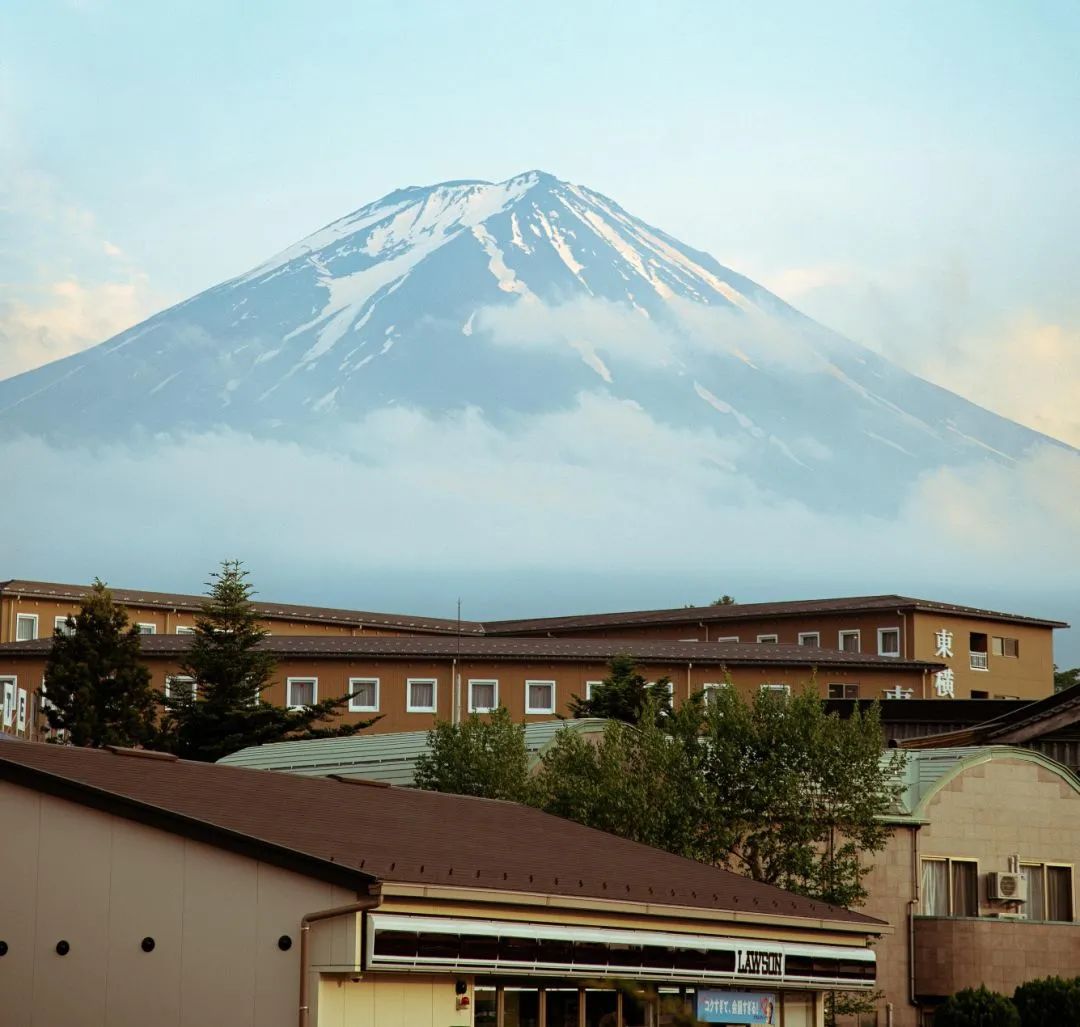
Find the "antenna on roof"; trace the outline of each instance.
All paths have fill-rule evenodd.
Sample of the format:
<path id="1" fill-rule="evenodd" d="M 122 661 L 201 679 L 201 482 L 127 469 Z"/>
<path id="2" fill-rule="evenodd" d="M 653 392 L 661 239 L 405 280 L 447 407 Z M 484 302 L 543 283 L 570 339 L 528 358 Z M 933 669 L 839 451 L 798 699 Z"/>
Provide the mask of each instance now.
<path id="1" fill-rule="evenodd" d="M 462 624 L 461 619 L 461 599 L 459 595 L 457 602 L 456 647 L 456 657 L 454 663 L 454 671 L 453 692 L 454 708 L 452 712 L 452 723 L 461 723 L 461 701 L 462 697 L 460 665 Z"/>

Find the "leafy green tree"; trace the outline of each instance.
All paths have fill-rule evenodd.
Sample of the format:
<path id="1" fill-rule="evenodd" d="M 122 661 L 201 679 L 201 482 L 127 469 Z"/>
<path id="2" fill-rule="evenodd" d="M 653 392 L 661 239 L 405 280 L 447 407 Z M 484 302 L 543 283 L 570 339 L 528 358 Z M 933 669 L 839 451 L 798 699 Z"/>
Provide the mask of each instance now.
<path id="1" fill-rule="evenodd" d="M 1062 670 L 1055 665 L 1054 668 L 1054 692 L 1060 692 L 1080 684 L 1080 667 Z"/>
<path id="2" fill-rule="evenodd" d="M 710 605 L 713 606 L 720 606 L 735 605 L 737 601 L 731 595 L 724 594 L 713 601 Z"/>
<path id="3" fill-rule="evenodd" d="M 150 672 L 140 661 L 138 630 L 103 582 L 96 578 L 76 615 L 55 631 L 38 700 L 52 731 L 64 732 L 63 739 L 72 745 L 94 747 L 113 745 L 131 747 L 146 745 L 155 733 L 155 701 Z"/>
<path id="4" fill-rule="evenodd" d="M 165 708 L 158 746 L 187 759 L 212 762 L 245 747 L 285 740 L 350 735 L 371 725 L 378 717 L 353 724 L 318 728 L 336 718 L 348 703 L 349 695 L 327 699 L 299 708 L 286 708 L 265 701 L 261 696 L 272 684 L 277 661 L 261 644 L 268 634 L 262 627 L 251 601 L 254 591 L 240 560 L 226 560 L 208 585 L 209 593 L 196 618 L 191 645 L 180 668 L 180 679 L 187 679 L 181 688 L 179 681 L 158 696 Z"/>
<path id="5" fill-rule="evenodd" d="M 1027 982 L 1016 989 L 1013 996 L 1013 1002 L 1019 1014 L 1021 1027 L 1075 1027 L 1080 1024 L 1080 980 L 1057 977 L 1048 977 Z"/>
<path id="6" fill-rule="evenodd" d="M 639 672 L 633 659 L 627 655 L 617 655 L 609 661 L 607 677 L 594 689 L 591 698 L 583 699 L 576 695 L 572 695 L 569 703 L 570 711 L 575 718 L 593 717 L 623 721 L 632 724 L 638 724 L 647 704 L 652 703 L 657 716 L 662 717 L 670 712 L 670 679 L 665 677 L 651 683 Z"/>
<path id="7" fill-rule="evenodd" d="M 982 986 L 977 989 L 966 989 L 951 996 L 936 1012 L 934 1018 L 934 1027 L 1020 1027 L 1020 1017 L 1015 1005 L 1006 997 Z"/>
<path id="8" fill-rule="evenodd" d="M 524 725 L 514 723 L 506 709 L 499 707 L 485 720 L 474 714 L 460 724 L 440 722 L 428 733 L 429 750 L 417 760 L 413 784 L 423 789 L 465 795 L 524 802 L 530 799 L 529 762 L 525 741 Z"/>
<path id="9" fill-rule="evenodd" d="M 561 731 L 541 757 L 533 782 L 535 804 L 553 814 L 705 862 L 711 862 L 726 848 L 727 827 L 716 817 L 712 790 L 703 776 L 705 754 L 698 738 L 699 709 L 688 703 L 667 717 L 660 717 L 655 698 L 648 697 L 637 725 L 610 719 L 598 741 L 573 731 Z"/>

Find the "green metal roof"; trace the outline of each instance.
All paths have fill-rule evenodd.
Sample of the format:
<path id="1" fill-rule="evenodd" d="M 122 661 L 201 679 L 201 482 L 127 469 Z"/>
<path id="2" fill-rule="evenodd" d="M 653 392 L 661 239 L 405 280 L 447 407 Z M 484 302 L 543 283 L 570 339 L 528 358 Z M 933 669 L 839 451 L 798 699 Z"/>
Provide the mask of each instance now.
<path id="1" fill-rule="evenodd" d="M 283 742 L 246 748 L 221 759 L 220 763 L 254 769 L 276 770 L 307 776 L 346 775 L 403 786 L 412 786 L 416 759 L 429 748 L 427 730 Z M 553 741 L 560 729 L 589 734 L 602 732 L 606 721 L 597 717 L 577 720 L 556 720 L 525 724 L 525 745 L 530 756 L 535 758 Z"/>
<path id="2" fill-rule="evenodd" d="M 1064 765 L 1034 750 L 1012 746 L 974 746 L 919 750 L 906 750 L 907 762 L 901 776 L 903 787 L 895 817 L 888 817 L 898 821 L 923 820 L 928 806 L 933 797 L 953 779 L 965 770 L 994 759 L 1007 759 L 1036 763 L 1061 776 L 1080 793 L 1080 780 Z M 897 750 L 890 750 L 886 759 Z"/>

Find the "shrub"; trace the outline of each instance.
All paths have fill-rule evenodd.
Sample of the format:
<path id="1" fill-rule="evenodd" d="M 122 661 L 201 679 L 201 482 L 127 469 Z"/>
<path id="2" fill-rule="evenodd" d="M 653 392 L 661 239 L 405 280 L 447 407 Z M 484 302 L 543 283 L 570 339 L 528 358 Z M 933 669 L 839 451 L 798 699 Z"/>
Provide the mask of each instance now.
<path id="1" fill-rule="evenodd" d="M 1027 982 L 1016 989 L 1012 1000 L 1019 1013 L 1021 1027 L 1080 1027 L 1080 982 L 1076 979 L 1065 979 L 1058 977 L 1048 977 Z"/>
<path id="2" fill-rule="evenodd" d="M 982 986 L 977 989 L 967 989 L 954 994 L 936 1011 L 933 1027 L 1020 1027 L 1020 1018 L 1014 1003 L 1007 998 Z"/>

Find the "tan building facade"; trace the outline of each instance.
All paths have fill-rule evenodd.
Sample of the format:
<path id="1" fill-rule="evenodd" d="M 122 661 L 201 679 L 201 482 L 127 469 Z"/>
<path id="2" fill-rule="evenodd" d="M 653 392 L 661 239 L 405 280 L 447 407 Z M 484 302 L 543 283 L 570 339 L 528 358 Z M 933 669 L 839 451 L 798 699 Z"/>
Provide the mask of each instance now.
<path id="1" fill-rule="evenodd" d="M 875 985 L 873 941 L 889 929 L 876 921 L 509 803 L 202 764 L 126 750 L 88 750 L 11 741 L 0 748 L 0 920 L 0 1021 L 7 1027 L 125 1027 L 219 1024 L 279 1027 L 656 1027 L 674 1004 L 712 1023 L 734 1008 L 746 1022 L 788 1027 L 821 1027 L 824 993 L 840 986 L 870 992 Z"/>
<path id="2" fill-rule="evenodd" d="M 1080 853 L 1080 781 L 1069 770 L 1037 752 L 1004 746 L 910 752 L 903 814 L 897 818 L 894 835 L 865 882 L 870 896 L 864 910 L 896 927 L 878 946 L 879 984 L 883 994 L 875 1017 L 858 1026 L 928 1027 L 937 1004 L 956 991 L 982 985 L 1010 996 L 1019 983 L 1049 975 L 1076 976 L 1080 963 L 1080 925 L 1077 921 L 1075 864 Z"/>
<path id="3" fill-rule="evenodd" d="M 734 686 L 749 695 L 763 688 L 792 692 L 814 685 L 823 697 L 874 698 L 924 690 L 941 664 L 785 645 L 665 643 L 597 640 L 299 637 L 274 635 L 263 644 L 278 659 L 274 682 L 263 698 L 278 705 L 303 705 L 333 697 L 353 695 L 341 718 L 350 723 L 380 717 L 369 731 L 394 732 L 427 729 L 437 719 L 457 722 L 472 713 L 484 714 L 501 705 L 517 720 L 538 721 L 569 714 L 573 696 L 586 697 L 608 674 L 608 660 L 621 653 L 630 654 L 650 681 L 668 678 L 676 705 L 697 692 Z M 43 681 L 50 639 L 0 644 L 0 687 L 26 705 L 25 717 L 5 717 L 8 732 L 31 738 L 40 737 L 41 721 L 37 691 Z M 145 636 L 142 651 L 155 687 L 163 691 L 186 686 L 180 670 L 187 639 L 175 636 Z"/>

